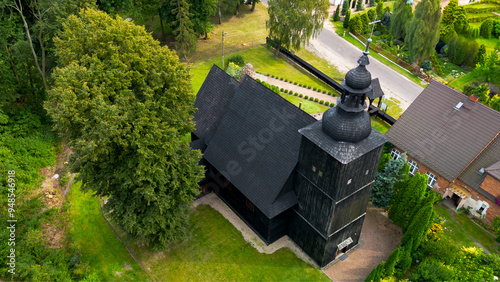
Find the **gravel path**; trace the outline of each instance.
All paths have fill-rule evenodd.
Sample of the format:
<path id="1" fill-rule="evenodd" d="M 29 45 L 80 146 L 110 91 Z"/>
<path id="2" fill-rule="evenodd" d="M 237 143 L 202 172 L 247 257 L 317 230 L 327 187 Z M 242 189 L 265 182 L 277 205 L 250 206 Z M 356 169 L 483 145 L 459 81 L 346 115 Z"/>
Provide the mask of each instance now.
<path id="1" fill-rule="evenodd" d="M 367 210 L 366 216 L 363 225 L 359 246 L 353 250 L 347 253 L 348 257 L 345 261 L 336 260 L 322 271 L 334 281 L 364 281 L 373 268 L 374 268 L 381 262 L 386 260 L 392 251 L 398 247 L 403 234 L 400 228 L 392 223 L 383 209 L 376 208 L 370 204 Z"/>

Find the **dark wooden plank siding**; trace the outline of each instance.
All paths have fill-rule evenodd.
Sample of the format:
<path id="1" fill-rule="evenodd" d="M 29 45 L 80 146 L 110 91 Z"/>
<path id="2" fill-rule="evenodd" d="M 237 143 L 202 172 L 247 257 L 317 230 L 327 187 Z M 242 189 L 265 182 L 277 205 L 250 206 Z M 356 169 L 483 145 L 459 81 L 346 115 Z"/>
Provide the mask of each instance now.
<path id="1" fill-rule="evenodd" d="M 365 213 L 367 208 L 370 193 L 371 189 L 371 185 L 359 191 L 353 195 L 340 202 L 335 205 L 334 214 L 333 218 L 332 218 L 329 230 L 329 235 L 340 229 Z"/>
<path id="2" fill-rule="evenodd" d="M 362 216 L 354 222 L 339 231 L 328 238 L 328 242 L 326 245 L 326 251 L 324 255 L 323 260 L 320 265 L 324 266 L 334 260 L 337 254 L 338 249 L 337 246 L 345 240 L 350 237 L 354 242 L 348 245 L 346 251 L 350 250 L 358 244 L 361 232 L 361 231 L 365 216 Z"/>
<path id="3" fill-rule="evenodd" d="M 289 237 L 303 250 L 316 262 L 319 264 L 322 262 L 327 240 L 318 233 L 305 221 L 294 211 L 292 211 L 290 216 L 290 220 Z"/>

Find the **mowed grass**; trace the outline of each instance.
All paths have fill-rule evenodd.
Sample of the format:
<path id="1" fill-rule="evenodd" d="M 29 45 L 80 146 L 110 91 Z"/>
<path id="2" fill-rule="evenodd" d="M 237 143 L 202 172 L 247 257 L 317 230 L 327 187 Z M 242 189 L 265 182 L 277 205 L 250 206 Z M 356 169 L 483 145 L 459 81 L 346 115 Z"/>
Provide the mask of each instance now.
<path id="1" fill-rule="evenodd" d="M 222 24 L 218 24 L 218 17 L 213 17 L 212 22 L 214 25 L 214 30 L 209 35 L 209 39 L 206 40 L 199 38 L 196 51 L 188 61 L 193 62 L 218 56 L 222 56 L 222 32 L 225 32 L 224 48 L 226 54 L 228 54 L 254 47 L 265 43 L 268 32 L 266 29 L 266 20 L 269 18 L 267 8 L 261 3 L 257 3 L 254 11 L 250 11 L 252 5 L 241 5 L 239 15 L 223 15 L 222 20 Z"/>
<path id="2" fill-rule="evenodd" d="M 322 105 L 296 96 L 283 93 L 279 95 L 289 102 L 298 107 L 301 102 L 302 102 L 302 104 L 301 109 L 307 113 L 310 114 L 318 113 L 322 113 L 329 109 L 331 107 L 323 105 Z"/>
<path id="3" fill-rule="evenodd" d="M 186 241 L 172 246 L 170 250 L 158 253 L 150 253 L 144 249 L 138 250 L 138 254 L 145 265 L 150 268 L 157 281 L 330 281 L 321 271 L 304 262 L 288 249 L 281 249 L 272 254 L 264 254 L 259 252 L 244 240 L 240 232 L 217 211 L 206 205 L 193 209 L 190 215 L 190 235 Z"/>
<path id="4" fill-rule="evenodd" d="M 469 219 L 468 216 L 462 213 L 455 213 L 442 204 L 436 204 L 434 207 L 434 212 L 445 220 L 443 225 L 445 229 L 444 237 L 456 244 L 460 246 L 470 247 L 472 246 L 477 247 L 472 237 L 489 251 L 493 253 L 497 253 L 494 247 L 495 242 L 495 238 L 481 228 Z M 453 216 L 450 214 L 454 213 Z"/>
<path id="5" fill-rule="evenodd" d="M 98 272 L 100 280 L 105 281 L 144 281 L 148 280 L 148 276 L 129 254 L 125 247 L 119 240 L 104 220 L 100 212 L 99 203 L 97 198 L 92 196 L 90 191 L 86 193 L 80 190 L 81 181 L 73 184 L 68 195 L 68 201 L 70 204 L 70 220 L 67 233 L 72 243 L 76 248 L 81 250 L 80 258 L 84 262 L 89 262 L 92 269 Z M 123 269 L 126 263 L 132 270 Z M 122 273 L 117 276 L 117 272 Z"/>
<path id="6" fill-rule="evenodd" d="M 384 134 L 388 131 L 391 126 L 382 120 L 374 116 L 372 117 L 371 118 L 371 123 L 372 127 L 381 133 Z"/>
<path id="7" fill-rule="evenodd" d="M 243 56 L 246 63 L 251 63 L 258 73 L 273 75 L 287 79 L 290 81 L 328 91 L 334 92 L 334 90 L 324 83 L 310 74 L 306 71 L 298 66 L 290 63 L 282 58 L 275 59 L 273 55 L 273 51 L 262 45 L 250 49 L 234 53 L 225 57 L 226 63 L 228 57 L 235 54 L 239 54 Z M 201 86 L 205 78 L 213 64 L 215 64 L 221 68 L 222 62 L 222 57 L 218 56 L 204 61 L 193 63 L 191 66 L 192 82 L 194 93 L 197 93 Z M 305 49 L 300 53 L 310 59 L 313 55 Z M 322 60 L 318 58 L 316 62 L 321 61 Z M 332 74 L 336 72 L 330 71 Z"/>

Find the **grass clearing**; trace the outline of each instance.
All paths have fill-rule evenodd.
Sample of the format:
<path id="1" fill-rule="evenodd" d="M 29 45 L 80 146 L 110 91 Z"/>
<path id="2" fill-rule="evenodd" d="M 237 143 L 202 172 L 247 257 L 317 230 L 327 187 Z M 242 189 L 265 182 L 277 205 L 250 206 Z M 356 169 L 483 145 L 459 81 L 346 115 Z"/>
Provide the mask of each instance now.
<path id="1" fill-rule="evenodd" d="M 238 54 L 242 55 L 247 63 L 251 63 L 255 69 L 257 71 L 263 74 L 269 74 L 285 78 L 290 81 L 333 92 L 333 89 L 298 66 L 290 63 L 281 57 L 276 59 L 273 56 L 273 51 L 262 45 L 256 47 L 231 54 L 232 55 Z M 220 66 L 222 65 L 222 57 L 218 56 L 204 61 L 193 63 L 191 66 L 192 82 L 194 93 L 197 93 L 203 82 L 213 64 Z M 311 57 L 314 55 L 304 49 L 301 54 Z M 230 55 L 226 56 L 227 59 Z"/>
<path id="2" fill-rule="evenodd" d="M 493 253 L 497 253 L 494 246 L 495 244 L 495 238 L 473 222 L 471 220 L 465 213 L 455 213 L 441 203 L 434 206 L 434 210 L 436 214 L 444 219 L 444 223 L 443 226 L 445 229 L 444 237 L 456 244 L 460 246 L 471 247 L 477 247 L 477 246 L 472 238 L 473 238 L 488 250 Z"/>
<path id="3" fill-rule="evenodd" d="M 388 131 L 391 126 L 387 123 L 380 119 L 374 116 L 372 117 L 371 118 L 371 123 L 372 127 L 381 133 L 384 134 Z"/>
<path id="4" fill-rule="evenodd" d="M 384 101 L 387 105 L 387 114 L 388 114 L 394 118 L 397 119 L 402 115 L 403 111 L 399 106 L 400 101 L 392 97 L 390 98 L 388 98 L 384 99 Z"/>
<path id="5" fill-rule="evenodd" d="M 144 264 L 151 269 L 151 273 L 160 281 L 278 281 L 331 281 L 318 269 L 314 268 L 300 259 L 288 249 L 281 249 L 272 254 L 266 254 L 260 253 L 247 242 L 243 238 L 240 232 L 217 211 L 209 206 L 203 205 L 193 209 L 190 215 L 190 225 L 189 229 L 191 233 L 184 242 L 173 245 L 171 249 L 162 252 L 152 253 L 143 247 L 139 247 L 132 242 L 131 246 Z"/>
<path id="6" fill-rule="evenodd" d="M 301 109 L 307 113 L 310 114 L 318 113 L 322 113 L 329 109 L 331 107 L 323 105 L 295 96 L 283 93 L 279 95 L 289 102 L 298 107 L 300 102 L 302 102 L 302 104 Z"/>
<path id="7" fill-rule="evenodd" d="M 68 201 L 70 204 L 70 219 L 69 226 L 67 230 L 68 235 L 75 247 L 81 250 L 81 255 L 82 261 L 89 262 L 92 269 L 98 270 L 99 279 L 106 281 L 147 281 L 148 277 L 141 268 L 129 254 L 125 247 L 119 240 L 104 220 L 101 214 L 98 199 L 92 195 L 90 191 L 85 193 L 80 189 L 81 181 L 73 184 L 68 195 Z M 125 264 L 131 267 L 131 270 L 124 269 Z M 121 273 L 118 277 L 117 272 Z"/>

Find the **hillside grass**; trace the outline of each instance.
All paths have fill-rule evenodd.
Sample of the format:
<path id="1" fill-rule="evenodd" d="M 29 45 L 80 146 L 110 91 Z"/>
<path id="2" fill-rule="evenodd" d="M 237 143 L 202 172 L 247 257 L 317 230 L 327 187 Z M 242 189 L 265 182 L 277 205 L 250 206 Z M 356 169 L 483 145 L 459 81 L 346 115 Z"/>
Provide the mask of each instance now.
<path id="1" fill-rule="evenodd" d="M 80 256 L 82 261 L 89 262 L 91 268 L 96 270 L 101 281 L 144 281 L 148 280 L 148 276 L 130 255 L 125 247 L 106 223 L 100 212 L 99 202 L 97 198 L 93 196 L 91 191 L 85 192 L 81 190 L 81 181 L 73 184 L 68 195 L 68 200 L 70 204 L 68 235 L 72 242 L 73 246 L 81 250 Z M 125 269 L 126 264 L 131 269 Z"/>
<path id="2" fill-rule="evenodd" d="M 190 234 L 184 242 L 176 244 L 166 251 L 156 253 L 152 253 L 134 243 L 132 246 L 146 267 L 150 268 L 152 273 L 158 281 L 331 281 L 320 270 L 315 268 L 298 258 L 294 253 L 287 249 L 281 249 L 271 254 L 260 253 L 249 243 L 245 241 L 240 232 L 226 219 L 220 213 L 209 206 L 203 205 L 193 209 L 190 214 Z"/>

